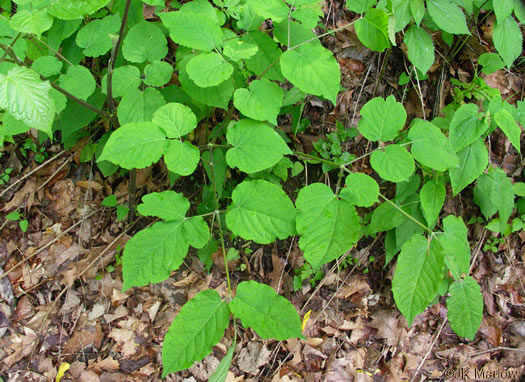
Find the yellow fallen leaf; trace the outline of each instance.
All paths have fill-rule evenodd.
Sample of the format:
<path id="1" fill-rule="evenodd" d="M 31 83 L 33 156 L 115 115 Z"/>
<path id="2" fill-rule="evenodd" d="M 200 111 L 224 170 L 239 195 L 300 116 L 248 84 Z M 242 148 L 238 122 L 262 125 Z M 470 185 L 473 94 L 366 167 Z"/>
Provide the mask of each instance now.
<path id="1" fill-rule="evenodd" d="M 56 382 L 60 382 L 60 381 L 64 375 L 65 372 L 69 370 L 70 366 L 70 364 L 66 362 L 62 362 L 59 367 L 57 375 L 55 379 Z"/>
<path id="2" fill-rule="evenodd" d="M 310 317 L 311 311 L 310 309 L 304 316 L 302 322 L 301 330 L 304 331 L 307 323 Z"/>

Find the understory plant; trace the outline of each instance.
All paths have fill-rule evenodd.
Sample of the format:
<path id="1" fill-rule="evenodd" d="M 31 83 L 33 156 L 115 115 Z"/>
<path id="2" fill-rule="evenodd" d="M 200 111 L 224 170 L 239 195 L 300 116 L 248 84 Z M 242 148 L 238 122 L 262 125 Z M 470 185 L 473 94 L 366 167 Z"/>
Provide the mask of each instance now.
<path id="1" fill-rule="evenodd" d="M 236 334 L 236 319 L 265 339 L 303 338 L 301 320 L 292 304 L 267 285 L 252 280 L 233 285 L 227 263 L 225 239 L 237 237 L 264 245 L 295 236 L 312 275 L 353 248 L 362 237 L 382 235 L 388 263 L 397 258 L 392 288 L 396 306 L 410 323 L 440 296 L 445 296 L 451 328 L 460 336 L 473 339 L 482 321 L 483 301 L 479 285 L 471 276 L 471 250 L 462 216 L 442 215 L 446 194 L 454 197 L 473 184 L 475 200 L 485 218 L 504 235 L 508 233 L 516 195 L 524 197 L 523 189 L 489 161 L 487 140 L 498 128 L 520 153 L 520 128 L 516 121 L 524 123 L 525 104 L 511 105 L 494 92 L 474 92 L 472 103 L 459 98 L 433 120 L 415 119 L 408 123 L 405 108 L 394 96 L 372 98 L 362 107 L 357 131 L 346 131 L 342 125 L 315 148 L 320 155 L 294 151 L 291 139 L 278 127 L 281 116 L 292 114 L 294 136 L 301 128 L 300 118 L 306 97 L 314 96 L 336 105 L 342 75 L 337 61 L 319 38 L 353 26 L 363 44 L 374 50 L 384 50 L 403 38 L 411 62 L 424 75 L 434 63 L 434 48 L 429 31 L 439 31 L 445 41 L 456 42 L 454 35 L 470 34 L 464 10 L 471 20 L 494 9 L 497 19 L 494 35 L 497 52 L 508 68 L 517 57 L 522 38 L 515 18 L 523 20 L 520 1 L 497 2 L 429 0 L 393 1 L 347 1 L 348 10 L 362 14 L 356 20 L 318 36 L 314 32 L 324 14 L 319 0 L 196 0 L 167 7 L 164 0 L 143 0 L 156 8 L 154 19 L 144 21 L 141 1 L 75 0 L 0 1 L 4 13 L 0 21 L 0 48 L 4 51 L 0 66 L 0 106 L 4 109 L 0 138 L 7 140 L 30 129 L 38 129 L 40 141 L 59 138 L 65 147 L 71 147 L 82 137 L 93 136 L 82 155 L 95 161 L 106 177 L 120 169 L 129 170 L 132 188 L 135 171 L 163 161 L 171 179 L 191 176 L 201 164 L 208 178 L 199 202 L 192 206 L 187 196 L 172 190 L 145 194 L 135 210 L 141 215 L 159 219 L 154 224 L 136 233 L 126 244 L 122 257 L 123 290 L 166 280 L 182 264 L 190 248 L 204 249 L 218 242 L 226 263 L 227 297 L 211 289 L 200 292 L 182 307 L 165 336 L 162 356 L 165 375 L 191 367 L 210 353 L 232 321 Z M 325 172 L 337 171 L 340 182 L 335 189 L 318 182 L 302 186 L 291 196 L 282 189 L 289 168 L 298 169 L 301 162 L 322 164 Z M 369 175 L 355 170 L 356 157 L 344 151 L 344 142 L 358 133 L 374 148 L 368 155 L 372 171 Z M 236 342 L 236 337 L 211 380 L 225 380 Z M 395 183 L 395 195 L 390 199 L 379 189 Z M 86 128 L 97 116 L 103 121 L 97 130 Z M 365 216 L 358 214 L 356 207 L 370 212 Z"/>

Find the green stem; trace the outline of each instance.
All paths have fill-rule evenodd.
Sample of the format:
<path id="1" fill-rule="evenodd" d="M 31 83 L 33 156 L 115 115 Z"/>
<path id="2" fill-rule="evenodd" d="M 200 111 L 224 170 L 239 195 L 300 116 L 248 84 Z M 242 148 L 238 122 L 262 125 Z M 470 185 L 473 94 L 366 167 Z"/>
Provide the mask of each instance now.
<path id="1" fill-rule="evenodd" d="M 379 197 L 381 198 L 408 218 L 420 226 L 426 231 L 432 234 L 433 232 L 432 230 L 423 224 L 415 218 L 409 214 L 397 205 L 383 195 L 384 194 L 379 193 Z"/>
<path id="2" fill-rule="evenodd" d="M 311 38 L 296 45 L 290 48 L 289 49 L 289 50 L 293 50 L 301 46 L 313 41 L 320 39 L 325 36 L 330 35 L 346 28 L 352 25 L 360 19 L 361 18 L 359 18 L 345 25 L 329 31 L 315 37 Z"/>

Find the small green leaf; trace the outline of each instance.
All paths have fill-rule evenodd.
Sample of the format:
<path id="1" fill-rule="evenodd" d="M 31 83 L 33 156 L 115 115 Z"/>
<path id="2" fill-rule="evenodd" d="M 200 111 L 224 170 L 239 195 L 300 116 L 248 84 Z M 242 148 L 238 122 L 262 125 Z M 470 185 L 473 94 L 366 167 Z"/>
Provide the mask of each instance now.
<path id="1" fill-rule="evenodd" d="M 130 65 L 126 65 L 117 68 L 114 70 L 112 78 L 112 91 L 113 97 L 121 97 L 125 95 L 138 89 L 142 82 L 139 69 L 135 66 Z M 104 94 L 106 94 L 107 86 L 107 76 L 104 76 L 102 80 L 102 90 Z"/>
<path id="2" fill-rule="evenodd" d="M 247 59 L 253 56 L 257 53 L 258 49 L 256 45 L 236 39 L 232 40 L 226 42 L 223 49 L 223 54 L 229 58 L 233 61 L 238 62 L 244 59 Z"/>
<path id="3" fill-rule="evenodd" d="M 236 108 L 248 117 L 256 120 L 263 121 L 267 120 L 277 126 L 277 116 L 279 113 L 283 98 L 283 92 L 280 86 L 266 79 L 252 81 L 249 86 L 249 90 L 244 88 L 237 89 L 234 94 L 234 104 Z"/>
<path id="4" fill-rule="evenodd" d="M 301 332 L 301 320 L 294 307 L 288 300 L 276 293 L 274 289 L 267 285 L 251 281 L 244 281 L 239 284 L 236 291 L 236 296 L 230 303 L 230 308 L 235 317 L 241 320 L 244 327 L 252 328 L 261 338 L 266 339 L 272 338 L 280 341 L 292 338 L 304 338 Z"/>
<path id="5" fill-rule="evenodd" d="M 427 7 L 429 15 L 439 28 L 451 34 L 469 34 L 465 16 L 459 7 L 449 0 L 427 0 Z"/>
<path id="6" fill-rule="evenodd" d="M 433 227 L 436 223 L 445 200 L 446 192 L 445 186 L 440 178 L 433 178 L 425 183 L 420 192 L 420 199 L 422 210 L 429 227 Z"/>
<path id="7" fill-rule="evenodd" d="M 289 81 L 303 91 L 314 95 L 321 96 L 331 101 L 335 104 L 340 85 L 341 77 L 339 65 L 330 51 L 319 44 L 305 44 L 294 50 L 288 50 L 281 56 L 280 63 L 281 68 L 284 75 Z"/>
<path id="8" fill-rule="evenodd" d="M 163 378 L 169 374 L 189 368 L 197 361 L 201 360 L 211 352 L 212 347 L 219 342 L 229 324 L 230 309 L 227 302 L 222 302 L 219 294 L 215 290 L 209 289 L 200 292 L 184 305 L 172 323 L 165 336 L 162 352 Z"/>
<path id="9" fill-rule="evenodd" d="M 484 133 L 488 130 L 488 125 L 486 121 L 478 111 L 479 107 L 475 104 L 463 104 L 454 114 L 452 120 L 450 123 L 450 129 L 449 138 L 452 149 L 456 152 L 461 150 L 475 141 Z"/>
<path id="10" fill-rule="evenodd" d="M 106 160 L 119 165 L 124 168 L 130 169 L 135 168 L 144 168 L 159 160 L 163 154 L 167 143 L 166 137 L 164 131 L 154 123 L 147 122 L 125 124 L 112 133 L 105 146 L 103 152 L 97 161 L 102 161 Z"/>
<path id="11" fill-rule="evenodd" d="M 233 342 L 230 346 L 225 356 L 224 356 L 212 375 L 211 375 L 208 382 L 223 382 L 226 380 L 228 373 L 232 360 L 235 348 L 236 343 L 235 338 Z"/>
<path id="12" fill-rule="evenodd" d="M 301 189 L 296 201 L 298 212 L 296 221 L 297 231 L 301 236 L 298 244 L 304 253 L 304 257 L 315 269 L 337 258 L 350 249 L 359 238 L 361 230 L 360 221 L 354 206 L 345 200 L 339 200 L 329 187 L 320 183 L 314 183 Z"/>
<path id="13" fill-rule="evenodd" d="M 445 263 L 456 280 L 460 280 L 465 275 L 469 275 L 470 259 L 471 255 L 469 243 L 467 237 L 467 229 L 461 217 L 450 215 L 443 220 L 443 233 L 437 236 L 439 242 L 444 249 L 445 257 Z"/>
<path id="14" fill-rule="evenodd" d="M 189 107 L 178 103 L 169 103 L 159 108 L 153 115 L 152 121 L 159 126 L 165 131 L 168 138 L 180 138 L 192 132 L 197 127 L 197 119 Z"/>
<path id="15" fill-rule="evenodd" d="M 168 12 L 158 14 L 162 22 L 169 30 L 171 39 L 176 43 L 194 49 L 206 51 L 210 51 L 222 44 L 223 40 L 223 35 L 221 29 L 214 20 L 205 15 L 190 11 L 179 11 L 177 12 Z"/>
<path id="16" fill-rule="evenodd" d="M 377 0 L 347 0 L 346 3 L 346 7 L 351 11 L 357 13 L 365 13 L 377 3 Z"/>
<path id="17" fill-rule="evenodd" d="M 505 109 L 501 109 L 496 113 L 494 117 L 495 121 L 498 126 L 505 134 L 517 151 L 520 152 L 520 140 L 521 130 L 511 114 Z"/>
<path id="18" fill-rule="evenodd" d="M 449 287 L 450 296 L 447 300 L 448 317 L 451 327 L 458 336 L 469 338 L 473 340 L 481 324 L 483 316 L 483 297 L 481 293 L 481 289 L 477 282 L 469 276 L 461 280 L 456 281 Z"/>
<path id="19" fill-rule="evenodd" d="M 117 219 L 118 221 L 122 221 L 127 217 L 129 212 L 129 208 L 123 205 L 118 205 L 116 211 Z"/>
<path id="20" fill-rule="evenodd" d="M 279 23 L 275 23 L 273 33 L 275 37 L 282 45 L 292 47 L 303 43 L 312 44 L 320 44 L 320 43 L 312 29 L 306 27 L 302 24 L 296 21 L 290 20 L 285 20 Z"/>
<path id="21" fill-rule="evenodd" d="M 170 81 L 173 71 L 173 67 L 169 63 L 162 61 L 154 61 L 147 65 L 144 70 L 145 77 L 144 82 L 146 85 L 158 87 L 164 85 Z"/>
<path id="22" fill-rule="evenodd" d="M 156 24 L 142 20 L 141 22 L 133 26 L 128 32 L 124 40 L 122 47 L 122 53 L 125 59 L 131 62 L 141 63 L 147 60 L 151 62 L 163 59 L 168 52 L 167 41 L 161 30 Z"/>
<path id="23" fill-rule="evenodd" d="M 42 56 L 37 59 L 32 63 L 31 68 L 37 72 L 45 77 L 50 77 L 59 74 L 61 70 L 63 65 L 61 61 L 59 61 L 56 57 L 50 56 Z"/>
<path id="24" fill-rule="evenodd" d="M 84 48 L 83 52 L 85 56 L 94 57 L 98 57 L 105 54 L 113 48 L 113 40 L 110 36 L 118 33 L 121 22 L 120 17 L 117 13 L 116 15 L 111 15 L 104 18 L 102 20 L 98 19 L 92 21 L 81 29 L 77 34 L 76 39 L 76 43 L 79 47 Z"/>
<path id="25" fill-rule="evenodd" d="M 85 66 L 78 65 L 68 67 L 67 74 L 62 74 L 59 79 L 59 85 L 65 90 L 83 100 L 87 100 L 94 92 L 96 88 L 96 83 L 94 78 L 90 71 Z"/>
<path id="26" fill-rule="evenodd" d="M 218 85 L 230 78 L 233 72 L 233 66 L 229 63 L 224 61 L 224 59 L 218 54 L 214 52 L 203 52 L 189 59 L 186 70 L 191 80 L 193 80 L 197 86 L 204 88 Z"/>
<path id="27" fill-rule="evenodd" d="M 118 106 L 117 111 L 118 119 L 121 125 L 136 122 L 147 122 L 151 121 L 154 113 L 162 106 L 166 103 L 163 97 L 159 91 L 153 88 L 147 88 L 143 91 L 137 89 L 132 91 L 131 91 L 123 96 L 121 101 Z"/>
<path id="28" fill-rule="evenodd" d="M 341 197 L 350 203 L 362 207 L 370 207 L 377 202 L 377 200 L 379 193 L 379 187 L 376 181 L 368 175 L 360 173 L 352 173 L 347 176 L 345 181 L 346 187 L 341 192 Z"/>
<path id="29" fill-rule="evenodd" d="M 381 52 L 390 47 L 390 41 L 388 35 L 388 17 L 384 11 L 379 9 L 374 8 L 367 11 L 364 17 L 358 20 L 355 24 L 355 30 L 360 41 L 368 48 L 375 51 Z"/>
<path id="30" fill-rule="evenodd" d="M 283 81 L 284 79 L 279 66 L 274 64 L 282 54 L 282 52 L 275 41 L 265 33 L 257 30 L 246 34 L 240 38 L 243 41 L 255 45 L 258 47 L 257 53 L 251 57 L 245 60 L 246 67 L 251 71 L 262 78 L 279 81 Z"/>
<path id="31" fill-rule="evenodd" d="M 20 10 L 13 15 L 11 19 L 11 27 L 15 30 L 19 32 L 24 33 L 35 34 L 39 39 L 41 36 L 41 34 L 50 29 L 53 23 L 53 19 L 48 13 L 45 9 L 34 9 L 30 11 L 28 10 Z"/>
<path id="32" fill-rule="evenodd" d="M 478 60 L 478 64 L 483 67 L 482 72 L 486 74 L 491 74 L 503 68 L 505 65 L 501 58 L 498 54 L 494 53 L 487 52 L 479 56 Z"/>
<path id="33" fill-rule="evenodd" d="M 513 191 L 516 196 L 525 197 L 525 183 L 523 182 L 515 182 L 513 185 Z"/>
<path id="34" fill-rule="evenodd" d="M 396 101 L 394 96 L 390 96 L 385 99 L 381 97 L 374 98 L 367 102 L 362 108 L 360 113 L 362 117 L 359 121 L 358 128 L 362 135 L 369 140 L 374 141 L 392 141 L 398 136 L 399 132 L 404 126 L 407 116 L 406 112 L 402 104 Z"/>
<path id="35" fill-rule="evenodd" d="M 434 47 L 432 37 L 422 28 L 413 24 L 407 31 L 405 35 L 404 41 L 407 46 L 409 59 L 414 65 L 418 69 L 424 74 L 428 71 L 434 62 Z"/>
<path id="36" fill-rule="evenodd" d="M 116 207 L 117 205 L 117 200 L 115 195 L 113 194 L 105 198 L 101 203 L 103 206 L 110 207 Z"/>
<path id="37" fill-rule="evenodd" d="M 443 171 L 457 166 L 459 162 L 458 158 L 452 149 L 448 140 L 441 130 L 430 122 L 419 120 L 410 128 L 408 136 L 412 143 L 411 151 L 414 158 L 424 165 L 439 171 Z"/>
<path id="38" fill-rule="evenodd" d="M 266 19 L 271 19 L 277 23 L 287 18 L 290 10 L 283 1 L 279 0 L 247 0 L 248 6 L 258 15 Z"/>
<path id="39" fill-rule="evenodd" d="M 54 1 L 49 7 L 49 13 L 54 16 L 60 19 L 66 20 L 81 19 L 85 15 L 94 13 L 106 5 L 111 1 L 109 0 L 69 0 L 67 1 Z"/>
<path id="40" fill-rule="evenodd" d="M 424 237 L 418 234 L 416 234 L 402 246 L 401 252 L 398 257 L 397 265 L 392 283 L 392 289 L 396 305 L 401 312 L 407 319 L 409 326 L 412 325 L 413 320 L 418 314 L 422 313 L 435 297 L 443 276 L 444 258 L 443 251 L 436 240 L 429 241 Z"/>
<path id="41" fill-rule="evenodd" d="M 458 167 L 452 168 L 449 169 L 449 173 L 454 197 L 456 195 L 481 175 L 488 165 L 488 152 L 483 139 L 479 138 L 471 144 L 458 152 L 457 154 L 459 161 Z"/>
<path id="42" fill-rule="evenodd" d="M 231 231 L 247 240 L 252 240 L 261 244 L 267 244 L 275 241 L 276 238 L 283 239 L 296 234 L 295 219 L 296 211 L 291 201 L 281 187 L 263 180 L 257 180 L 253 181 L 244 181 L 235 188 L 232 194 L 232 198 L 233 202 L 226 214 L 226 223 Z"/>
<path id="43" fill-rule="evenodd" d="M 18 211 L 14 211 L 6 215 L 6 219 L 10 221 L 19 221 L 22 216 Z"/>
<path id="44" fill-rule="evenodd" d="M 154 216 L 166 220 L 183 220 L 190 206 L 189 201 L 181 194 L 174 191 L 164 191 L 159 193 L 157 192 L 145 195 L 142 199 L 142 203 L 138 205 L 137 209 L 140 214 L 146 216 Z"/>
<path id="45" fill-rule="evenodd" d="M 229 149 L 226 155 L 227 164 L 231 167 L 236 167 L 240 170 L 247 173 L 254 173 L 271 167 L 281 160 L 283 156 L 292 153 L 280 135 L 272 128 L 264 123 L 246 119 L 238 121 L 233 127 L 228 129 L 227 136 L 227 142 L 235 147 Z"/>
<path id="46" fill-rule="evenodd" d="M 27 230 L 28 226 L 28 220 L 22 220 L 20 221 L 19 222 L 19 226 L 23 233 L 24 231 L 24 234 Z"/>
<path id="47" fill-rule="evenodd" d="M 410 4 L 410 10 L 413 18 L 417 26 L 418 25 L 419 26 L 421 22 L 422 21 L 426 10 L 424 0 L 409 0 Z"/>
<path id="48" fill-rule="evenodd" d="M 195 170 L 200 159 L 200 150 L 189 142 L 182 142 L 179 140 L 170 140 L 165 150 L 164 160 L 169 171 L 179 175 L 186 176 L 192 174 Z"/>
<path id="49" fill-rule="evenodd" d="M 510 67 L 519 56 L 522 50 L 523 38 L 519 25 L 511 15 L 503 20 L 499 21 L 496 21 L 493 30 L 493 36 L 494 44 L 498 52 L 501 56 L 507 67 Z"/>
<path id="50" fill-rule="evenodd" d="M 402 213 L 388 202 L 384 202 L 377 207 L 374 211 L 368 228 L 369 232 L 372 233 L 383 232 L 388 231 L 402 224 L 405 219 Z"/>
<path id="51" fill-rule="evenodd" d="M 411 154 L 402 146 L 393 144 L 386 146 L 385 151 L 379 150 L 374 151 L 371 156 L 370 163 L 372 167 L 383 179 L 394 182 L 401 182 L 407 180 L 415 172 L 415 164 Z"/>
<path id="52" fill-rule="evenodd" d="M 186 236 L 191 246 L 199 249 L 203 248 L 210 239 L 210 229 L 208 225 L 201 216 L 195 216 L 187 219 L 183 222 L 183 228 Z"/>

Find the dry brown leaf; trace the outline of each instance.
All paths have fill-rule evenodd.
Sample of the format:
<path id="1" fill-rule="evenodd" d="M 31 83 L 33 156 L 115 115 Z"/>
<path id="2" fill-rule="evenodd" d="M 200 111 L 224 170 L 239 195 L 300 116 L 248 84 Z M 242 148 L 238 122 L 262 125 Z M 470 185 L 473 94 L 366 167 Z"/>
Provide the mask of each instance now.
<path id="1" fill-rule="evenodd" d="M 237 359 L 237 363 L 239 367 L 239 369 L 246 373 L 254 375 L 258 373 L 258 369 L 269 361 L 271 353 L 262 342 L 250 341 L 247 346 L 242 348 Z"/>
<path id="2" fill-rule="evenodd" d="M 374 328 L 378 329 L 377 336 L 378 337 L 386 340 L 387 345 L 394 346 L 398 344 L 401 336 L 401 330 L 399 327 L 399 317 L 398 319 L 393 311 L 381 310 L 373 314 L 371 322 L 366 325 Z"/>
<path id="3" fill-rule="evenodd" d="M 1 211 L 6 212 L 14 208 L 22 208 L 29 209 L 34 203 L 34 196 L 36 188 L 36 185 L 34 180 L 30 178 L 26 182 L 23 187 L 23 188 L 17 191 L 12 199 L 2 207 Z"/>

